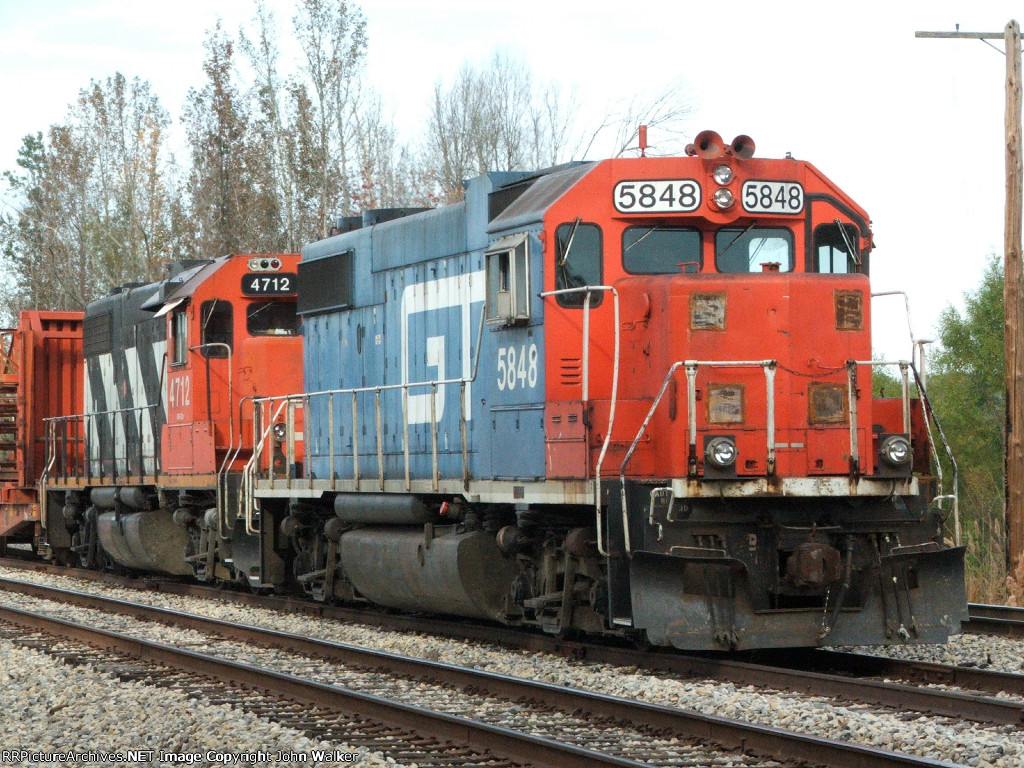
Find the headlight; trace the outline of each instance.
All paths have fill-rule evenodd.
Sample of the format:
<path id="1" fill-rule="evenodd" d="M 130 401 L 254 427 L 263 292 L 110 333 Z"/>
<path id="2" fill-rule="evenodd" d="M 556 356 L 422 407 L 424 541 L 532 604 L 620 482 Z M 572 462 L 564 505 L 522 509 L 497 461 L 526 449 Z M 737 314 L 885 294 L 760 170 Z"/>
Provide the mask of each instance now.
<path id="1" fill-rule="evenodd" d="M 720 469 L 724 469 L 734 464 L 737 456 L 737 449 L 735 444 L 730 438 L 722 437 L 716 437 L 709 441 L 705 450 L 705 457 L 708 462 Z"/>
<path id="2" fill-rule="evenodd" d="M 723 185 L 730 183 L 733 178 L 733 170 L 727 165 L 718 165 L 713 172 L 713 178 L 718 184 Z"/>
<path id="3" fill-rule="evenodd" d="M 880 455 L 885 462 L 895 467 L 902 467 L 909 463 L 912 457 L 912 451 L 910 443 L 908 439 L 899 435 L 892 435 L 884 439 L 880 447 Z"/>
<path id="4" fill-rule="evenodd" d="M 276 439 L 280 441 L 284 440 L 286 436 L 286 424 L 278 422 L 273 427 L 273 434 Z"/>
<path id="5" fill-rule="evenodd" d="M 721 188 L 715 191 L 713 198 L 716 205 L 721 209 L 729 209 L 734 203 L 734 197 L 732 192 L 728 189 Z"/>

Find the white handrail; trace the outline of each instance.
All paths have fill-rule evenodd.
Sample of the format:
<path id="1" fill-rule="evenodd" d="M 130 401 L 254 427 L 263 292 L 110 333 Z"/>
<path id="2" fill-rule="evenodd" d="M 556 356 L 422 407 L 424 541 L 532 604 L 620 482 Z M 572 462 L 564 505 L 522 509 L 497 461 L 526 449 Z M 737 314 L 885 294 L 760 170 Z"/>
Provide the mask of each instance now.
<path id="1" fill-rule="evenodd" d="M 751 367 L 758 366 L 764 369 L 766 379 L 768 416 L 766 425 L 768 466 L 773 469 L 775 461 L 774 374 L 777 364 L 776 360 L 724 361 L 708 361 L 686 360 L 673 363 L 665 377 L 663 383 L 620 466 L 620 502 L 625 546 L 627 555 L 631 555 L 631 542 L 629 533 L 625 470 L 635 451 L 677 370 L 685 365 L 687 374 L 688 434 L 690 449 L 690 474 L 696 473 L 695 458 L 697 433 L 696 414 L 696 376 L 699 366 L 718 367 Z"/>
<path id="2" fill-rule="evenodd" d="M 603 521 L 600 499 L 600 487 L 601 471 L 611 440 L 614 425 L 620 363 L 620 308 L 618 291 L 612 286 L 588 286 L 544 292 L 540 293 L 541 298 L 585 292 L 584 310 L 583 357 L 583 388 L 582 399 L 585 407 L 589 400 L 589 330 L 590 300 L 592 292 L 599 291 L 610 292 L 613 297 L 614 319 L 614 353 L 611 398 L 609 409 L 609 419 L 605 437 L 595 468 L 593 490 L 597 534 L 597 547 L 600 554 L 606 557 L 610 554 L 605 550 L 602 531 Z"/>

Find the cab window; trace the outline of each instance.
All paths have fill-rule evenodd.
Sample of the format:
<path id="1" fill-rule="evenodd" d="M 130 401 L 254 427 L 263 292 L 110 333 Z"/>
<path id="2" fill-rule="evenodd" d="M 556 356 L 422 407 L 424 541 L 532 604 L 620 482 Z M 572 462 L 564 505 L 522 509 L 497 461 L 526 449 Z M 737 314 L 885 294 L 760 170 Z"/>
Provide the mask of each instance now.
<path id="1" fill-rule="evenodd" d="M 842 274 L 862 272 L 858 228 L 851 224 L 832 223 L 818 226 L 814 231 L 814 271 L 819 273 Z"/>
<path id="2" fill-rule="evenodd" d="M 626 229 L 623 234 L 623 269 L 630 274 L 670 274 L 682 272 L 699 272 L 701 265 L 701 236 L 699 231 L 693 229 L 653 226 L 634 226 Z"/>
<path id="3" fill-rule="evenodd" d="M 765 271 L 764 265 L 777 264 L 779 272 L 790 272 L 793 268 L 794 256 L 793 235 L 790 230 L 783 228 L 749 227 L 745 229 L 735 228 L 723 228 L 716 233 L 715 247 L 716 255 L 716 270 L 721 273 L 748 273 Z"/>
<path id="4" fill-rule="evenodd" d="M 602 285 L 602 230 L 596 225 L 577 222 L 561 224 L 556 228 L 555 269 L 556 278 L 555 285 L 556 290 Z M 584 306 L 587 293 L 581 291 L 576 293 L 561 295 L 557 297 L 558 304 L 564 307 L 580 308 Z M 604 292 L 596 291 L 590 294 L 590 307 L 600 306 Z"/>
<path id="5" fill-rule="evenodd" d="M 486 253 L 487 290 L 486 299 L 486 315 L 488 324 L 508 326 L 526 323 L 530 318 L 529 267 L 529 238 L 526 232 L 501 238 Z"/>
<path id="6" fill-rule="evenodd" d="M 172 344 L 172 352 L 171 365 L 182 365 L 186 362 L 188 346 L 188 320 L 185 308 L 173 314 L 171 322 Z"/>
<path id="7" fill-rule="evenodd" d="M 295 336 L 299 334 L 300 321 L 296 311 L 296 302 L 265 301 L 263 302 L 253 302 L 248 305 L 246 312 L 246 318 L 247 332 L 253 336 L 265 335 L 282 336 Z"/>
<path id="8" fill-rule="evenodd" d="M 203 303 L 200 310 L 201 320 L 201 332 L 200 336 L 201 352 L 207 358 L 227 358 L 233 342 L 233 315 L 231 303 L 217 298 Z"/>

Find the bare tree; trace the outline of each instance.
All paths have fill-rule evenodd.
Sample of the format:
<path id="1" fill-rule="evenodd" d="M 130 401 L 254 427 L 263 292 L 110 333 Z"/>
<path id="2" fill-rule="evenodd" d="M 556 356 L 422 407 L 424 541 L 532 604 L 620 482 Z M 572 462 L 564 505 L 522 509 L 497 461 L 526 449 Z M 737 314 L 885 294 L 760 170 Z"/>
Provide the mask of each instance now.
<path id="1" fill-rule="evenodd" d="M 611 105 L 606 110 L 606 119 L 593 130 L 580 156 L 585 158 L 603 138 L 611 134 L 610 155 L 618 157 L 629 151 L 637 149 L 639 127 L 643 125 L 657 129 L 655 134 L 663 137 L 656 146 L 650 148 L 647 154 L 664 155 L 682 153 L 688 138 L 685 130 L 693 112 L 692 97 L 687 87 L 677 81 L 651 96 L 641 94 L 635 95 L 627 101 Z"/>
<path id="2" fill-rule="evenodd" d="M 432 181 L 423 168 L 421 161 L 407 146 L 400 142 L 393 121 L 385 115 L 383 101 L 378 93 L 360 88 L 353 97 L 353 125 L 356 155 L 360 161 L 357 183 L 353 190 L 352 203 L 354 208 L 363 210 L 382 207 L 429 206 L 436 205 Z"/>
<path id="3" fill-rule="evenodd" d="M 320 188 L 315 203 L 321 233 L 326 232 L 334 212 L 350 213 L 352 201 L 351 185 L 353 172 L 351 143 L 353 138 L 352 113 L 352 92 L 358 80 L 366 49 L 365 21 L 358 8 L 350 7 L 346 0 L 302 0 L 293 20 L 296 37 L 305 55 L 305 64 L 302 69 L 309 85 L 309 94 L 314 112 L 313 126 L 316 152 L 313 158 L 320 183 Z"/>
<path id="4" fill-rule="evenodd" d="M 470 176 L 489 171 L 539 168 L 567 160 L 578 143 L 572 140 L 572 127 L 577 107 L 575 95 L 553 84 L 537 86 L 525 64 L 499 51 L 482 70 L 465 63 L 450 86 L 435 84 L 425 144 L 425 155 L 443 199 L 449 201 L 462 198 L 462 181 Z"/>
<path id="5" fill-rule="evenodd" d="M 440 190 L 441 199 L 447 203 L 460 198 L 462 194 L 461 185 L 462 181 L 478 172 L 477 154 L 474 149 L 475 133 L 482 121 L 474 118 L 479 111 L 480 96 L 475 72 L 465 65 L 451 88 L 445 90 L 439 82 L 435 87 L 426 146 L 428 159 Z"/>
<path id="6" fill-rule="evenodd" d="M 268 156 L 268 163 L 273 179 L 280 208 L 284 239 L 283 247 L 289 252 L 296 251 L 301 247 L 299 203 L 296 180 L 296 146 L 294 126 L 288 107 L 288 84 L 279 73 L 279 52 L 275 19 L 262 0 L 256 0 L 255 39 L 249 39 L 244 30 L 239 33 L 240 45 L 255 73 L 255 84 L 252 96 L 256 103 L 253 113 L 253 125 Z"/>
<path id="7" fill-rule="evenodd" d="M 575 90 L 565 91 L 562 87 L 550 82 L 534 91 L 528 116 L 530 133 L 528 145 L 530 152 L 527 162 L 528 167 L 541 168 L 552 166 L 572 158 L 580 148 L 580 136 L 573 126 L 580 108 Z"/>
<path id="8" fill-rule="evenodd" d="M 251 95 L 251 120 L 269 154 L 287 242 L 296 250 L 305 241 L 324 236 L 336 215 L 347 215 L 372 207 L 429 204 L 432 185 L 413 152 L 399 140 L 392 120 L 385 112 L 381 96 L 364 83 L 362 66 L 366 47 L 365 23 L 360 12 L 343 0 L 302 0 L 292 20 L 295 39 L 305 54 L 298 68 L 286 75 L 281 72 L 273 15 L 258 0 L 254 34 L 240 33 L 242 48 L 256 75 Z"/>
<path id="9" fill-rule="evenodd" d="M 92 164 L 93 213 L 99 225 L 94 251 L 97 257 L 93 273 L 107 285 L 157 277 L 167 257 L 171 239 L 168 190 L 165 182 L 167 173 L 161 152 L 169 117 L 151 93 L 148 85 L 136 80 L 130 85 L 120 73 L 102 83 L 95 82 L 81 93 L 74 112 L 79 137 Z"/>

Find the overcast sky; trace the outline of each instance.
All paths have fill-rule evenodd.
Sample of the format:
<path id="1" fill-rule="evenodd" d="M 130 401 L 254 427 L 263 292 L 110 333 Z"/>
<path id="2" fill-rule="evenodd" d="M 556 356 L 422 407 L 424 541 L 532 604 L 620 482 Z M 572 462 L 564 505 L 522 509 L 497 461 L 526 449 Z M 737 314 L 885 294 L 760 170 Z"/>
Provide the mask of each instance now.
<path id="1" fill-rule="evenodd" d="M 367 0 L 361 5 L 368 22 L 368 76 L 410 142 L 423 119 L 434 82 L 451 78 L 463 62 L 484 63 L 498 47 L 527 61 L 536 78 L 575 85 L 588 114 L 598 115 L 611 103 L 683 82 L 694 100 L 693 133 L 711 127 L 728 140 L 742 132 L 754 138 L 759 156 L 793 155 L 812 162 L 862 204 L 872 216 L 877 247 L 872 260 L 873 291 L 908 290 L 917 337 L 931 337 L 940 310 L 977 285 L 990 253 L 1002 254 L 1004 182 L 1003 149 L 1005 58 L 982 41 L 915 40 L 914 30 L 1000 31 L 1023 8 L 1019 3 L 985 0 L 968 3 L 863 0 L 859 3 L 650 0 L 628 3 L 564 0 L 527 0 L 498 4 L 464 0 Z M 232 35 L 253 16 L 252 0 L 177 0 L 167 5 L 129 0 L 0 0 L 0 83 L 7 107 L 0 122 L 0 170 L 12 169 L 22 137 L 62 120 L 80 88 L 117 72 L 149 81 L 166 109 L 178 120 L 189 87 L 202 85 L 203 38 L 220 17 Z M 875 347 L 887 357 L 908 356 L 909 344 L 901 301 L 883 298 L 875 301 Z M 290 25 L 293 2 L 266 0 L 282 28 Z"/>

